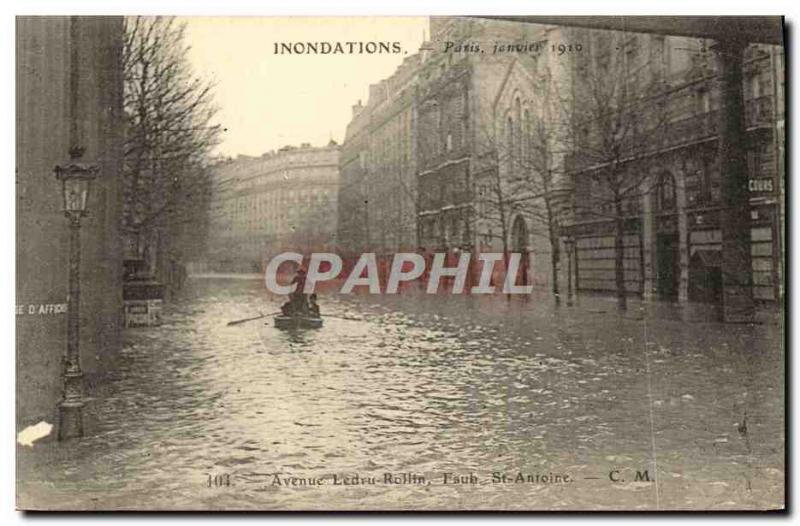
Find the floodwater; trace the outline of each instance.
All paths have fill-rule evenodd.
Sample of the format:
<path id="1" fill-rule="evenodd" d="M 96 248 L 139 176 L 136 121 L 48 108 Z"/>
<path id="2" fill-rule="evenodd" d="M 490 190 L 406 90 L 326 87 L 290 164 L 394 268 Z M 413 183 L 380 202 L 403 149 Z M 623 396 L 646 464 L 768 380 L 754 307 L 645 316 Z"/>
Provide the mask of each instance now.
<path id="1" fill-rule="evenodd" d="M 37 508 L 186 510 L 365 509 L 439 510 L 444 509 L 545 510 L 767 509 L 784 507 L 784 365 L 782 331 L 776 315 L 755 326 L 720 324 L 669 306 L 632 302 L 624 316 L 605 298 L 581 298 L 578 305 L 556 307 L 546 294 L 528 298 L 445 296 L 323 296 L 323 314 L 329 314 L 321 331 L 282 332 L 261 320 L 228 327 L 226 322 L 276 310 L 280 300 L 267 296 L 260 281 L 193 279 L 179 301 L 165 308 L 165 324 L 159 328 L 127 330 L 118 372 L 94 393 L 92 435 L 66 444 L 47 440 L 28 448 L 18 446 L 18 505 Z"/>

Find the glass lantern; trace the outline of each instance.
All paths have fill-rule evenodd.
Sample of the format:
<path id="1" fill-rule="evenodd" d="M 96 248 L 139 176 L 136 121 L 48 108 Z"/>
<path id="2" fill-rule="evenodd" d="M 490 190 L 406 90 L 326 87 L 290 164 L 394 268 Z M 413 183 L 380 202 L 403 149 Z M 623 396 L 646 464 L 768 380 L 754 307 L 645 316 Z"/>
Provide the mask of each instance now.
<path id="1" fill-rule="evenodd" d="M 66 166 L 57 166 L 55 169 L 56 177 L 62 184 L 63 210 L 68 215 L 79 217 L 85 215 L 87 209 L 88 197 L 92 180 L 97 176 L 98 168 L 94 166 L 77 163 L 73 163 Z"/>

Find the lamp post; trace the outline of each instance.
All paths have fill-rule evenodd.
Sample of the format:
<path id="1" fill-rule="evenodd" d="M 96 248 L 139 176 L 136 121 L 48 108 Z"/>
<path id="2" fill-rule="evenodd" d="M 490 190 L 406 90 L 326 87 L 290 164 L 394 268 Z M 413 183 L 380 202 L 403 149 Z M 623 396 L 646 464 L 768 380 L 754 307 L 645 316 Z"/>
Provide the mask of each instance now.
<path id="1" fill-rule="evenodd" d="M 568 259 L 567 291 L 567 305 L 572 307 L 573 301 L 573 296 L 572 277 L 573 265 L 572 263 L 575 246 L 575 241 L 573 237 L 569 236 L 564 239 L 564 244 Z"/>
<path id="2" fill-rule="evenodd" d="M 58 440 L 83 437 L 84 384 L 80 361 L 80 221 L 86 213 L 88 197 L 92 180 L 97 176 L 98 167 L 79 162 L 83 152 L 81 148 L 73 148 L 70 152 L 71 159 L 68 164 L 55 167 L 55 176 L 62 186 L 63 210 L 69 221 L 70 237 L 67 334 L 66 356 L 64 361 L 63 398 L 58 405 L 59 420 L 58 425 Z"/>

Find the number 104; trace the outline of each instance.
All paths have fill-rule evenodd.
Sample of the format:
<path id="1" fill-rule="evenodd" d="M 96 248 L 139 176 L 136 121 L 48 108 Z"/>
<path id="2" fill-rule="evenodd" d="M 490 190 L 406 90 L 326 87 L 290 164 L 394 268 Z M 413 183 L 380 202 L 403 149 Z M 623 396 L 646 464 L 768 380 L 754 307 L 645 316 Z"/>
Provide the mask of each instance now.
<path id="1" fill-rule="evenodd" d="M 208 488 L 218 487 L 231 486 L 230 474 L 212 475 L 208 474 L 207 483 Z"/>

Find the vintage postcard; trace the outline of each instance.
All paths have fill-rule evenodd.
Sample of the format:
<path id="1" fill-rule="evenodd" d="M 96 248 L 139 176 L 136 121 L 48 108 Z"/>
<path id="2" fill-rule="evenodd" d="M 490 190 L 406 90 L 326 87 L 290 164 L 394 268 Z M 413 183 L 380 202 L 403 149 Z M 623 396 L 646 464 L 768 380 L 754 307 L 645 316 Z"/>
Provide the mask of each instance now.
<path id="1" fill-rule="evenodd" d="M 16 503 L 20 510 L 342 510 L 651 511 L 782 510 L 786 507 L 785 378 L 785 55 L 782 17 L 533 16 L 323 17 L 20 16 L 16 17 Z"/>

